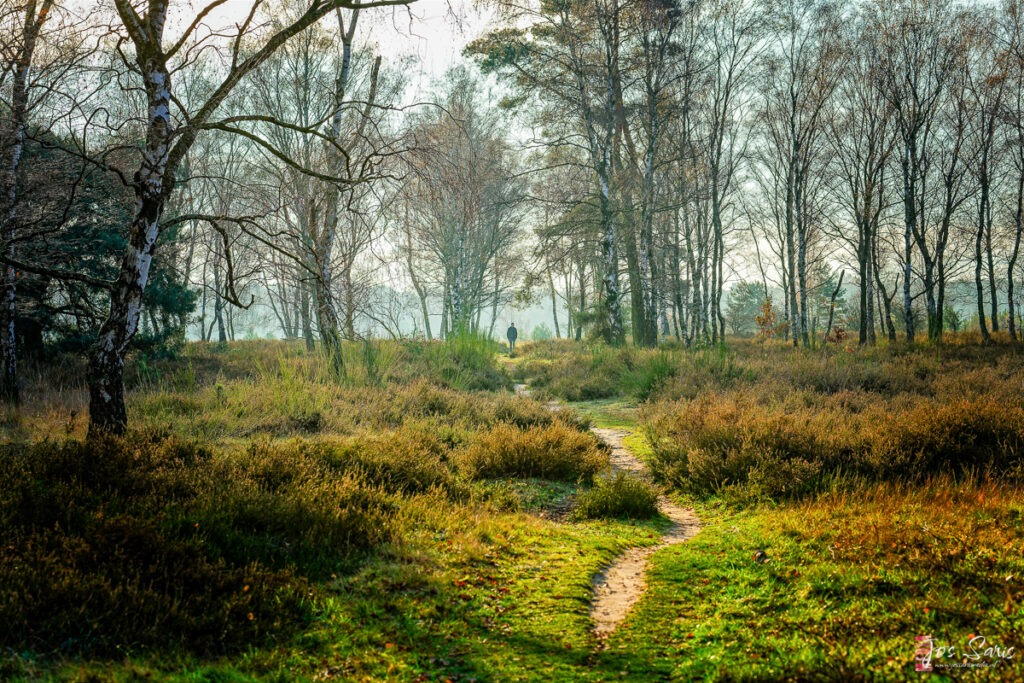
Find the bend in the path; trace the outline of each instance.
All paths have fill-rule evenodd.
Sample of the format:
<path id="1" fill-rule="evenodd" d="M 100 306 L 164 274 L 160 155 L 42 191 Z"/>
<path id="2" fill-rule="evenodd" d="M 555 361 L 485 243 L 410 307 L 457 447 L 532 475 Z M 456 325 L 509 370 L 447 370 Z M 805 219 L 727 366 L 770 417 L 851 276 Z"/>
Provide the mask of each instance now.
<path id="1" fill-rule="evenodd" d="M 591 610 L 595 634 L 602 641 L 612 634 L 643 594 L 646 587 L 645 575 L 650 557 L 660 549 L 684 542 L 694 537 L 700 529 L 700 523 L 692 508 L 684 508 L 674 503 L 665 496 L 660 496 L 657 507 L 673 524 L 664 534 L 660 542 L 654 546 L 628 549 L 603 571 L 594 578 L 594 598 Z M 625 430 L 606 428 L 592 428 L 593 432 L 612 449 L 611 462 L 613 470 L 627 471 L 643 476 L 649 476 L 647 468 L 624 446 L 624 439 L 631 433 Z"/>
<path id="2" fill-rule="evenodd" d="M 631 609 L 642 596 L 646 588 L 645 576 L 650 557 L 658 550 L 687 541 L 695 536 L 700 529 L 700 522 L 692 508 L 681 507 L 662 494 L 658 501 L 658 510 L 672 522 L 672 526 L 664 533 L 659 544 L 652 546 L 630 548 L 613 561 L 606 569 L 595 576 L 593 582 L 594 597 L 591 609 L 591 616 L 594 622 L 593 632 L 603 643 L 626 617 Z M 624 440 L 631 432 L 622 429 L 593 427 L 591 431 L 612 449 L 610 463 L 612 471 L 626 471 L 645 477 L 650 476 L 646 466 L 625 447 Z M 531 392 L 528 386 L 522 383 L 513 385 L 516 396 L 529 397 Z M 557 410 L 561 405 L 553 400 L 547 404 L 547 408 Z"/>

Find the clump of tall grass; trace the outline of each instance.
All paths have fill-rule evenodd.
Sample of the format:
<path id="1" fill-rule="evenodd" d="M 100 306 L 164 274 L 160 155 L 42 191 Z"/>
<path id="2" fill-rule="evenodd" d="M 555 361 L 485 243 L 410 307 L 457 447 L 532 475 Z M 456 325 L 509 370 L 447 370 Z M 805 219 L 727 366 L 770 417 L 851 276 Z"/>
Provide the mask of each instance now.
<path id="1" fill-rule="evenodd" d="M 456 455 L 459 468 L 472 478 L 531 477 L 570 481 L 590 481 L 594 475 L 608 464 L 608 453 L 593 435 L 557 419 L 549 425 L 523 428 L 503 423 L 487 431 L 479 433 L 466 449 Z"/>
<path id="2" fill-rule="evenodd" d="M 508 385 L 508 380 L 498 367 L 494 357 L 499 351 L 498 343 L 478 334 L 465 333 L 451 336 L 443 341 L 425 342 L 406 342 L 410 362 L 406 371 L 413 377 L 429 377 L 442 386 L 465 391 L 496 390 Z"/>
<path id="3" fill-rule="evenodd" d="M 618 471 L 595 477 L 594 487 L 577 496 L 573 516 L 578 519 L 613 518 L 646 519 L 658 514 L 657 504 L 658 494 L 657 488 L 645 478 L 629 472 Z"/>

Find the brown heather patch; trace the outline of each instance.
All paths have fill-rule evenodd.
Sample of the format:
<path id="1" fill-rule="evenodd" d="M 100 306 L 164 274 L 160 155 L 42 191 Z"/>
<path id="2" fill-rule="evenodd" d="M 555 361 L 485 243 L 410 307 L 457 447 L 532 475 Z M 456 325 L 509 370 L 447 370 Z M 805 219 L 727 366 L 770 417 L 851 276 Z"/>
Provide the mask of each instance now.
<path id="1" fill-rule="evenodd" d="M 590 482 L 593 476 L 608 464 L 607 452 L 593 435 L 556 419 L 548 426 L 523 429 L 509 424 L 501 424 L 477 436 L 466 449 L 457 455 L 459 468 L 473 478 L 530 477 L 558 480 Z"/>

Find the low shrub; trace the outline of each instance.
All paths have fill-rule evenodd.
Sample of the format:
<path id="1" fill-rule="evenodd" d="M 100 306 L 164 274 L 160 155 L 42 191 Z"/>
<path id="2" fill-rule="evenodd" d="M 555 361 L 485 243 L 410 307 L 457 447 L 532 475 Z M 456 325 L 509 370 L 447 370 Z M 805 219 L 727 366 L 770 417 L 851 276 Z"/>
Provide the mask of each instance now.
<path id="1" fill-rule="evenodd" d="M 593 488 L 577 496 L 573 516 L 578 519 L 615 518 L 646 519 L 658 514 L 657 504 L 658 492 L 655 486 L 644 478 L 633 473 L 619 471 L 612 474 L 598 476 L 595 480 Z"/>
<path id="2" fill-rule="evenodd" d="M 774 498 L 794 498 L 817 490 L 834 477 L 854 477 L 872 481 L 918 482 L 938 474 L 960 475 L 975 472 L 1018 479 L 1024 472 L 1024 408 L 982 396 L 943 400 L 905 395 L 888 400 L 848 391 L 828 397 L 796 392 L 783 401 L 760 399 L 743 392 L 705 394 L 700 399 L 648 406 L 643 412 L 646 435 L 653 447 L 652 470 L 660 480 L 703 497 L 720 492 L 726 487 L 749 486 L 753 493 Z"/>
<path id="3" fill-rule="evenodd" d="M 443 341 L 423 342 L 406 342 L 406 348 L 408 361 L 405 365 L 406 382 L 416 378 L 426 378 L 445 387 L 465 391 L 496 390 L 507 386 L 509 382 L 498 366 L 495 357 L 499 350 L 498 343 L 479 335 L 464 334 L 453 336 Z"/>
<path id="4" fill-rule="evenodd" d="M 616 349 L 599 343 L 582 347 L 578 345 L 568 353 L 550 358 L 544 357 L 540 360 L 526 360 L 523 371 L 529 384 L 568 401 L 582 401 L 606 398 L 622 394 L 627 388 L 624 382 L 629 372 L 634 369 L 637 351 L 627 347 Z"/>
<path id="5" fill-rule="evenodd" d="M 457 457 L 458 467 L 470 477 L 476 479 L 508 477 L 531 477 L 570 481 L 590 481 L 596 473 L 608 464 L 607 452 L 593 435 L 557 419 L 549 425 L 521 428 L 506 424 L 500 424 L 490 430 L 480 433 Z"/>
<path id="6" fill-rule="evenodd" d="M 281 637 L 312 619 L 309 579 L 342 569 L 358 552 L 390 539 L 392 507 L 384 492 L 349 472 L 336 472 L 300 448 L 256 445 L 232 458 L 214 457 L 205 447 L 151 432 L 127 437 L 0 447 L 0 526 L 4 534 L 0 563 L 0 645 L 24 650 L 121 656 L 126 648 L 183 648 L 206 656 L 247 647 L 267 636 Z"/>
<path id="7" fill-rule="evenodd" d="M 463 435 L 452 435 L 448 438 L 434 430 L 410 427 L 393 432 L 365 437 L 353 437 L 342 440 L 324 440 L 303 446 L 333 468 L 357 474 L 362 481 L 375 485 L 390 493 L 419 493 L 438 488 L 447 492 L 463 492 L 449 463 L 449 454 L 452 447 L 462 442 Z"/>
<path id="8" fill-rule="evenodd" d="M 674 356 L 665 351 L 661 351 L 642 359 L 637 366 L 625 379 L 625 387 L 627 391 L 640 401 L 646 400 L 659 390 L 671 379 L 676 376 L 679 368 Z"/>

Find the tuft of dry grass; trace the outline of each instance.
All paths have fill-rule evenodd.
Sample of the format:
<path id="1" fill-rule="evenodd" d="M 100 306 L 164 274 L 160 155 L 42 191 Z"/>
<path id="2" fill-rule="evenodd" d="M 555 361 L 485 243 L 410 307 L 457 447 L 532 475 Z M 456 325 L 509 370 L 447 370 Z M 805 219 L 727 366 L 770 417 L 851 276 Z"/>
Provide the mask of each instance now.
<path id="1" fill-rule="evenodd" d="M 507 424 L 501 424 L 490 430 L 480 433 L 457 457 L 459 468 L 472 478 L 533 477 L 546 479 L 589 482 L 595 474 L 608 465 L 608 452 L 593 435 L 557 419 L 548 426 L 522 428 Z"/>
<path id="2" fill-rule="evenodd" d="M 742 498 L 793 498 L 828 487 L 834 478 L 858 478 L 870 481 L 918 482 L 940 474 L 961 475 L 977 471 L 1018 481 L 1024 474 L 1024 362 L 1018 356 L 986 349 L 975 358 L 943 360 L 929 351 L 905 353 L 898 349 L 806 354 L 767 347 L 758 354 L 739 355 L 735 364 L 748 367 L 757 381 L 710 382 L 692 398 L 680 397 L 685 371 L 652 402 L 640 409 L 645 433 L 653 448 L 652 468 L 659 477 L 686 491 L 704 496 L 727 491 Z"/>

